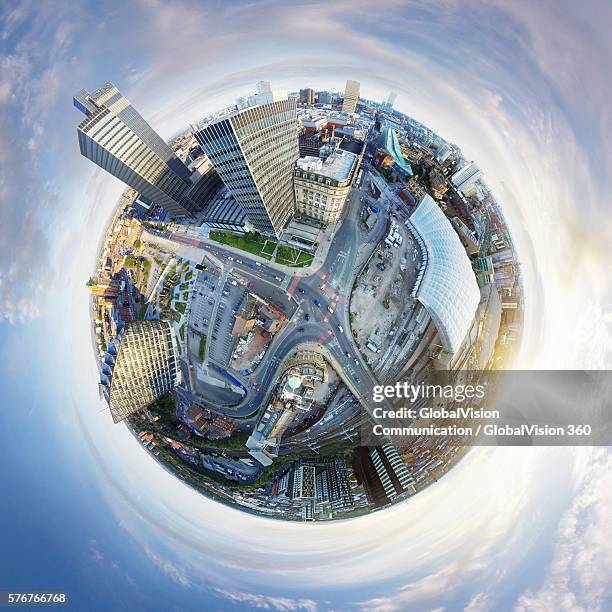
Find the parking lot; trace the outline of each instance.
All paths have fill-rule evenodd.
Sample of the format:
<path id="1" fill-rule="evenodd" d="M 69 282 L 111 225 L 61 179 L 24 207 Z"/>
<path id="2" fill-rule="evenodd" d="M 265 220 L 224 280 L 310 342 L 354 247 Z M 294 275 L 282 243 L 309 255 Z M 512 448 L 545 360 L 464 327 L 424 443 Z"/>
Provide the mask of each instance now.
<path id="1" fill-rule="evenodd" d="M 210 325 L 213 315 L 216 302 L 221 292 L 218 287 L 220 278 L 220 271 L 211 264 L 205 264 L 208 269 L 199 272 L 195 281 L 193 289 L 189 321 L 189 328 L 190 332 L 198 334 L 208 335 Z M 190 345 L 190 351 L 197 355 L 198 351 L 197 345 L 194 350 Z"/>
<path id="2" fill-rule="evenodd" d="M 231 333 L 235 322 L 236 315 L 246 295 L 246 290 L 232 276 L 227 276 L 219 291 L 217 298 L 218 304 L 213 322 L 209 327 L 208 344 L 208 359 L 226 367 L 229 362 L 233 346 L 236 339 Z"/>

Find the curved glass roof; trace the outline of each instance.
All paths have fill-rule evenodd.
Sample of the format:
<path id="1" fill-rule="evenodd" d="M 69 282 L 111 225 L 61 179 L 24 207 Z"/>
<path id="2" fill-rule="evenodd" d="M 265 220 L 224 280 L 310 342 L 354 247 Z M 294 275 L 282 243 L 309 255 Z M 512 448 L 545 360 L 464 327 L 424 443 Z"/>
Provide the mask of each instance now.
<path id="1" fill-rule="evenodd" d="M 423 263 L 412 293 L 426 308 L 433 320 L 446 350 L 453 353 L 458 350 L 473 321 L 480 298 L 478 285 L 468 257 L 458 236 L 451 223 L 430 195 L 424 195 L 409 220 L 422 253 Z"/>

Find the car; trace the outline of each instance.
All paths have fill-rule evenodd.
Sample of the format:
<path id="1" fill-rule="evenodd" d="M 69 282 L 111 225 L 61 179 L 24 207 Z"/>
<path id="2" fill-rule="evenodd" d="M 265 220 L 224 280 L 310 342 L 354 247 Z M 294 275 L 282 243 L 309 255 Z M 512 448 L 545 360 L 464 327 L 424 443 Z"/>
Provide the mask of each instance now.
<path id="1" fill-rule="evenodd" d="M 327 306 L 327 309 L 331 315 L 332 313 L 333 315 L 334 311 L 331 307 L 332 306 Z"/>
<path id="2" fill-rule="evenodd" d="M 236 262 L 240 264 L 244 263 L 243 262 L 242 260 L 238 259 L 236 259 Z"/>
<path id="3" fill-rule="evenodd" d="M 341 334 L 345 333 L 344 332 L 343 327 L 340 325 L 338 325 L 338 329 Z"/>
<path id="4" fill-rule="evenodd" d="M 315 299 L 314 301 L 313 299 L 313 302 L 316 307 L 320 308 L 321 304 L 320 304 L 319 300 Z"/>
<path id="5" fill-rule="evenodd" d="M 301 327 L 299 328 L 298 329 L 299 332 L 304 332 L 304 327 Z"/>
<path id="6" fill-rule="evenodd" d="M 346 351 L 345 354 L 347 358 L 350 358 L 350 352 L 348 351 Z"/>
<path id="7" fill-rule="evenodd" d="M 305 313 L 304 318 L 307 321 L 309 321 L 310 317 L 309 313 Z"/>
<path id="8" fill-rule="evenodd" d="M 356 365 L 359 365 L 359 363 L 358 359 L 355 358 L 354 361 Z"/>
<path id="9" fill-rule="evenodd" d="M 381 263 L 377 263 L 376 266 L 381 272 L 384 271 L 385 271 L 385 266 Z"/>
<path id="10" fill-rule="evenodd" d="M 282 278 L 277 276 L 273 277 L 276 278 L 274 279 L 280 282 L 282 281 Z"/>
<path id="11" fill-rule="evenodd" d="M 227 259 L 230 261 L 234 261 L 234 258 L 231 256 L 227 256 Z"/>
<path id="12" fill-rule="evenodd" d="M 259 262 L 255 262 L 255 265 L 259 267 L 261 267 L 262 264 Z"/>
<path id="13" fill-rule="evenodd" d="M 305 293 L 304 289 L 300 288 L 298 288 L 298 290 L 301 294 L 305 294 Z"/>

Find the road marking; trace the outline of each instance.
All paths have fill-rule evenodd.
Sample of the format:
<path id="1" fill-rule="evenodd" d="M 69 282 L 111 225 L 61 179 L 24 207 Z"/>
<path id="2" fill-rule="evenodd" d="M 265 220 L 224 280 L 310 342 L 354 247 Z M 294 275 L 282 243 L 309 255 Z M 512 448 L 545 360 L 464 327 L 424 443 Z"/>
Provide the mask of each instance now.
<path id="1" fill-rule="evenodd" d="M 296 275 L 293 278 L 287 289 L 286 293 L 290 296 L 292 296 L 299 283 L 300 279 L 300 277 Z"/>

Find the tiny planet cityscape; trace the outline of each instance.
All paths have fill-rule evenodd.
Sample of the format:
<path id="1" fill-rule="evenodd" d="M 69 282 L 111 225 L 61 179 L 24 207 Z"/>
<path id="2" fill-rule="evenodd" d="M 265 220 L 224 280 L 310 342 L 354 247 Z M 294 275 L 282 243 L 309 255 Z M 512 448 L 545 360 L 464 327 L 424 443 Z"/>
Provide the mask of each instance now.
<path id="1" fill-rule="evenodd" d="M 460 149 L 395 107 L 395 92 L 382 102 L 362 98 L 360 82 L 348 79 L 344 91 L 280 91 L 261 80 L 252 93 L 192 125 L 166 143 L 113 84 L 75 94 L 74 105 L 86 116 L 77 128 L 80 153 L 127 185 L 103 239 L 97 266 L 89 281 L 95 349 L 100 369 L 100 392 L 115 423 L 125 422 L 144 449 L 187 484 L 211 498 L 255 514 L 292 521 L 325 521 L 355 517 L 412 497 L 442 477 L 470 448 L 461 434 L 442 439 L 419 435 L 400 448 L 388 440 L 368 446 L 361 433 L 372 423 L 372 388 L 433 373 L 509 369 L 522 339 L 523 299 L 520 266 L 503 213 L 476 163 L 464 158 Z"/>

